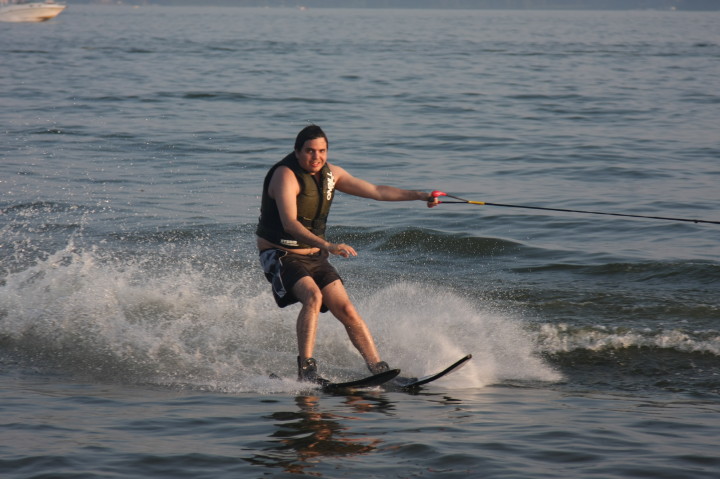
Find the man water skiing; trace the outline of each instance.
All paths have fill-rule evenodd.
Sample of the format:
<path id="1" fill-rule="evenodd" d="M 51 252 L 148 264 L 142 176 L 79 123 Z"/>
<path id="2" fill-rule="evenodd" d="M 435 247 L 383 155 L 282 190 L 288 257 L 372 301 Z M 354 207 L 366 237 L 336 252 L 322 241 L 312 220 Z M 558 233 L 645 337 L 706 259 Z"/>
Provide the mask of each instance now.
<path id="1" fill-rule="evenodd" d="M 298 380 L 323 383 L 323 379 L 318 375 L 316 362 L 313 356 L 319 314 L 329 310 L 344 326 L 352 343 L 362 356 L 371 372 L 375 374 L 389 369 L 388 364 L 381 360 L 370 331 L 350 300 L 338 273 L 328 260 L 330 254 L 346 257 L 358 255 L 351 245 L 332 243 L 325 239 L 326 220 L 336 190 L 355 196 L 382 201 L 401 201 L 422 200 L 431 208 L 438 204 L 438 199 L 429 193 L 373 184 L 353 176 L 339 166 L 327 162 L 328 140 L 322 128 L 311 124 L 297 135 L 293 151 L 269 170 L 264 181 L 259 224 L 256 232 L 261 264 L 268 280 L 272 285 L 273 296 L 280 308 L 299 302 L 303 305 L 297 318 L 298 362 Z"/>

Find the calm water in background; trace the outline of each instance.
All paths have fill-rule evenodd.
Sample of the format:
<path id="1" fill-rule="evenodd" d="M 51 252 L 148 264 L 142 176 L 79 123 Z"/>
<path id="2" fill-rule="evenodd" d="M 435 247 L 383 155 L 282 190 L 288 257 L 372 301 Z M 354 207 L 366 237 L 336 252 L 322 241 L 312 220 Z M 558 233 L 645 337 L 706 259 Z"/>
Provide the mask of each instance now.
<path id="1" fill-rule="evenodd" d="M 464 370 L 416 395 L 371 391 L 350 395 L 313 394 L 294 382 L 294 309 L 275 309 L 252 246 L 261 182 L 267 168 L 290 150 L 296 133 L 311 120 L 329 133 L 331 159 L 369 181 L 425 190 L 440 189 L 472 200 L 719 221 L 719 128 L 720 38 L 717 13 L 639 12 L 546 12 L 144 8 L 72 6 L 52 23 L 3 25 L 0 176 L 0 473 L 5 477 L 280 477 L 303 473 L 320 477 L 718 477 L 720 421 L 720 226 L 464 205 L 387 204 L 340 196 L 335 204 L 330 235 L 359 249 L 359 258 L 335 261 L 386 359 L 409 374 L 428 374 L 469 351 L 475 358 Z M 365 374 L 360 360 L 333 319 L 323 316 L 316 355 L 326 376 L 347 378 Z M 290 379 L 269 381 L 270 371 Z"/>

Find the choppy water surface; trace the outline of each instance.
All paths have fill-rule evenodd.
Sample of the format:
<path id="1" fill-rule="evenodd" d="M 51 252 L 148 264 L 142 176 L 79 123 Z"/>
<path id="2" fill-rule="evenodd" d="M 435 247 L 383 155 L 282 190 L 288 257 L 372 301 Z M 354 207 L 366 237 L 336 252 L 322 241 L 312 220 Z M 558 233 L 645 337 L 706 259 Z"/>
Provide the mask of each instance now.
<path id="1" fill-rule="evenodd" d="M 545 12 L 116 7 L 73 6 L 50 23 L 5 25 L 2 61 L 0 181 L 0 360 L 1 396 L 0 473 L 5 477 L 280 477 L 304 474 L 319 477 L 717 477 L 720 393 L 720 226 L 470 205 L 389 204 L 338 196 L 331 219 L 331 235 L 358 248 L 359 258 L 335 261 L 387 361 L 410 374 L 428 374 L 469 351 L 475 358 L 465 369 L 415 395 L 377 391 L 332 396 L 306 390 L 294 380 L 294 309 L 277 310 L 257 264 L 253 235 L 264 171 L 291 149 L 296 132 L 311 120 L 329 133 L 331 160 L 369 181 L 425 190 L 439 189 L 476 201 L 718 221 L 720 144 L 717 137 L 720 42 L 717 13 L 641 12 Z M 323 316 L 316 353 L 325 375 L 343 379 L 365 374 L 341 327 Z M 270 380 L 270 371 L 289 379 Z"/>

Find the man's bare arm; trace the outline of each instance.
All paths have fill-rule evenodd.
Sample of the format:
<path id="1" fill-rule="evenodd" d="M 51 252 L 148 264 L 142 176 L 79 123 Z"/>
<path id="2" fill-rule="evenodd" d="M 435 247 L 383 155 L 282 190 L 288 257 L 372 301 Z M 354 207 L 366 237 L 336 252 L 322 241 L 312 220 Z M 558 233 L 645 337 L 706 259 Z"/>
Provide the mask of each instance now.
<path id="1" fill-rule="evenodd" d="M 408 190 L 386 185 L 376 185 L 362 179 L 353 176 L 341 167 L 331 165 L 336 184 L 338 190 L 351 195 L 367 198 L 379 201 L 408 201 L 417 200 L 426 201 L 429 207 L 434 206 L 438 203 L 436 198 L 426 192 L 412 190 Z"/>

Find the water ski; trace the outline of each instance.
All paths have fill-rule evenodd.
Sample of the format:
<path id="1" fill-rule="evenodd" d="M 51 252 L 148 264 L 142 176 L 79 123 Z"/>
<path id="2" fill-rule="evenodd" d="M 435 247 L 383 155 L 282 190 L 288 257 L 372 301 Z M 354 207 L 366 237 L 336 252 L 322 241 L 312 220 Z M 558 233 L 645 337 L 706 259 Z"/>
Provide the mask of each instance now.
<path id="1" fill-rule="evenodd" d="M 443 377 L 457 370 L 467 363 L 472 358 L 472 354 L 468 354 L 441 371 L 437 373 L 419 378 L 398 377 L 388 384 L 388 389 L 413 390 L 420 388 L 423 385 L 427 384 Z"/>
<path id="2" fill-rule="evenodd" d="M 324 379 L 317 383 L 307 383 L 309 386 L 318 387 L 324 391 L 332 392 L 333 391 L 339 391 L 349 389 L 356 389 L 380 386 L 396 378 L 400 373 L 400 369 L 392 369 L 383 372 L 355 380 L 343 382 L 333 382 Z M 282 379 L 277 374 L 270 374 L 270 379 Z"/>
<path id="3" fill-rule="evenodd" d="M 353 389 L 379 386 L 388 382 L 396 378 L 400 373 L 400 369 L 393 369 L 386 371 L 356 380 L 345 382 L 330 382 L 321 384 L 321 388 L 325 391 L 334 391 L 346 389 Z"/>

